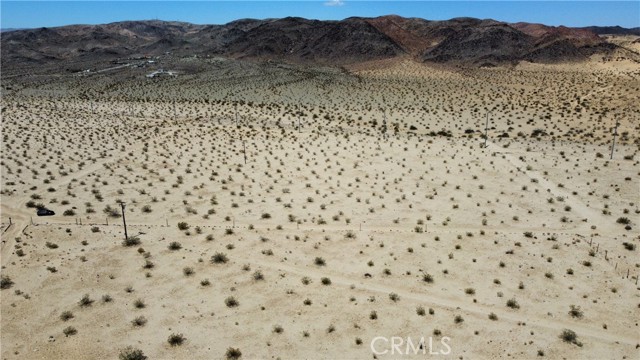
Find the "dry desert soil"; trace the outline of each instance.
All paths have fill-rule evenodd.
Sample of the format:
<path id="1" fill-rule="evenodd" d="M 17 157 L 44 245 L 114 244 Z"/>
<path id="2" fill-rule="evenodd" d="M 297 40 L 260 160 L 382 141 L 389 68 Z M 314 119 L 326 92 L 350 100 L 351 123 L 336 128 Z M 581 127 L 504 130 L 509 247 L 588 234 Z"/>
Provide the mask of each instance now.
<path id="1" fill-rule="evenodd" d="M 593 61 L 561 65 L 520 64 L 512 67 L 450 68 L 397 59 L 333 68 L 215 58 L 165 58 L 155 65 L 144 61 L 123 66 L 97 64 L 89 71 L 73 75 L 56 68 L 26 69 L 3 75 L 2 122 L 2 226 L 1 359 L 135 359 L 137 349 L 150 359 L 318 359 L 479 358 L 632 359 L 640 358 L 640 299 L 638 247 L 640 243 L 640 68 L 637 63 Z M 406 354 L 408 338 L 416 344 L 423 336 L 427 343 L 415 354 Z M 52 217 L 35 216 L 40 205 L 56 212 Z M 121 202 L 126 202 L 127 242 L 124 238 Z M 614 154 L 610 160 L 615 122 L 619 123 Z M 146 77 L 159 67 L 174 74 Z"/>

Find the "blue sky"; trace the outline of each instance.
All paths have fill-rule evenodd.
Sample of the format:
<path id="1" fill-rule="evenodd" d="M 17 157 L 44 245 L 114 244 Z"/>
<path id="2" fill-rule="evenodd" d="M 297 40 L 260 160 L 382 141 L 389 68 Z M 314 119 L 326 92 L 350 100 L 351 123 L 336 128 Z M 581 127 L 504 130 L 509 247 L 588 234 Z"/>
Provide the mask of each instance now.
<path id="1" fill-rule="evenodd" d="M 0 0 L 0 28 L 20 28 L 49 27 L 73 24 L 96 24 L 127 20 L 140 20 L 153 19 L 185 21 L 200 24 L 220 24 L 241 18 L 271 18 L 293 16 L 317 19 L 342 19 L 352 16 L 370 17 L 391 14 L 437 20 L 464 16 L 493 19 L 510 22 L 524 21 L 554 25 L 579 26 L 598 25 L 618 25 L 626 27 L 640 27 L 640 1 L 428 1 L 364 1 L 342 0 L 306 1 L 8 1 Z"/>

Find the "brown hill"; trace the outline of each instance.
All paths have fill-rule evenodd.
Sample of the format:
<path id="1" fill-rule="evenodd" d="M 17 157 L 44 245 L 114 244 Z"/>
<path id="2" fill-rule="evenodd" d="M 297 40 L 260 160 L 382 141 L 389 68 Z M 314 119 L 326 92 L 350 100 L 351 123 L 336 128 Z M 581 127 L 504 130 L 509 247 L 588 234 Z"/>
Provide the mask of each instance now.
<path id="1" fill-rule="evenodd" d="M 284 18 L 265 22 L 248 30 L 229 45 L 226 52 L 232 55 L 240 57 L 297 60 L 320 62 L 332 62 L 341 63 L 392 57 L 400 55 L 405 52 L 401 47 L 385 34 L 379 31 L 362 18 L 350 18 L 340 21 L 321 21 L 298 18 Z"/>
<path id="2" fill-rule="evenodd" d="M 482 65 L 486 64 L 515 63 L 522 60 L 541 62 L 580 61 L 594 54 L 609 54 L 615 51 L 617 46 L 608 43 L 590 30 L 522 23 L 510 24 L 489 19 L 457 18 L 444 21 L 432 21 L 416 18 L 405 18 L 391 15 L 375 18 L 350 18 L 339 21 L 322 21 L 299 18 L 268 19 L 264 20 L 246 19 L 234 21 L 224 25 L 197 25 L 181 22 L 149 21 L 130 21 L 101 25 L 77 25 L 53 28 L 28 29 L 1 33 L 2 67 L 57 61 L 86 61 L 111 60 L 128 57 L 161 55 L 170 52 L 179 56 L 196 55 L 218 55 L 242 58 L 273 59 L 282 61 L 342 64 L 405 56 L 412 56 L 423 61 Z"/>

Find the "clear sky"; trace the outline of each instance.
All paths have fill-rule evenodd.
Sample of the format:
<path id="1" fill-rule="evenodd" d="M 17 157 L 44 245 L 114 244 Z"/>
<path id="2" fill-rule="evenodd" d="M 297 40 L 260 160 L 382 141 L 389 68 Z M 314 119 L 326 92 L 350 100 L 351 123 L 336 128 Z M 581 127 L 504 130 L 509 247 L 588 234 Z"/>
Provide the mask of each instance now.
<path id="1" fill-rule="evenodd" d="M 352 16 L 370 17 L 393 14 L 409 17 L 419 17 L 431 20 L 440 20 L 463 16 L 493 19 L 510 22 L 526 21 L 551 25 L 581 26 L 598 25 L 602 26 L 617 25 L 625 27 L 640 27 L 640 1 L 430 1 L 360 1 L 352 0 L 296 1 L 10 1 L 0 0 L 0 28 L 22 28 L 49 27 L 73 24 L 97 24 L 128 20 L 142 20 L 155 19 L 184 21 L 199 24 L 222 24 L 239 18 L 273 18 L 296 16 L 314 19 L 342 19 Z"/>

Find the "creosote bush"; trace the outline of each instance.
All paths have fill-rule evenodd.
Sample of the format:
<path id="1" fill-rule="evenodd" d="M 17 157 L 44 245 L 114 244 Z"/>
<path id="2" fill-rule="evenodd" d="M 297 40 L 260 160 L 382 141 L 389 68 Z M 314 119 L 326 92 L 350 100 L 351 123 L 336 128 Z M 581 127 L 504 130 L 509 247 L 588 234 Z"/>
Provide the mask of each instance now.
<path id="1" fill-rule="evenodd" d="M 147 323 L 147 319 L 143 316 L 139 316 L 135 318 L 132 321 L 133 326 L 137 327 L 141 327 L 145 325 Z"/>
<path id="2" fill-rule="evenodd" d="M 173 347 L 182 345 L 186 340 L 186 339 L 183 334 L 179 333 L 174 333 L 169 336 L 167 342 Z"/>
<path id="3" fill-rule="evenodd" d="M 67 321 L 75 317 L 71 311 L 65 311 L 61 313 L 60 318 L 63 321 Z"/>
<path id="4" fill-rule="evenodd" d="M 225 303 L 227 307 L 231 308 L 239 306 L 239 302 L 232 296 L 230 296 L 225 299 Z"/>
<path id="5" fill-rule="evenodd" d="M 91 299 L 88 294 L 85 294 L 81 299 L 78 304 L 82 307 L 87 307 L 93 304 L 94 300 Z"/>
<path id="6" fill-rule="evenodd" d="M 14 283 L 8 276 L 4 275 L 3 274 L 0 278 L 0 289 L 9 289 Z"/>
<path id="7" fill-rule="evenodd" d="M 582 342 L 581 344 L 577 339 L 577 334 L 573 331 L 569 329 L 564 329 L 561 333 L 559 337 L 565 342 L 574 344 L 580 347 L 582 346 Z"/>
<path id="8" fill-rule="evenodd" d="M 71 336 L 76 335 L 78 331 L 77 330 L 76 328 L 72 326 L 67 326 L 63 331 L 64 335 L 67 337 Z"/>
<path id="9" fill-rule="evenodd" d="M 580 308 L 580 306 L 572 305 L 570 305 L 570 308 L 569 313 L 572 317 L 577 318 L 581 318 L 583 317 L 583 313 Z"/>
<path id="10" fill-rule="evenodd" d="M 122 241 L 123 246 L 128 247 L 136 246 L 141 244 L 141 240 L 136 236 L 131 236 Z"/>
<path id="11" fill-rule="evenodd" d="M 225 356 L 227 360 L 237 360 L 241 358 L 242 354 L 239 348 L 230 348 L 232 347 L 228 348 L 225 354 Z"/>
<path id="12" fill-rule="evenodd" d="M 133 348 L 134 347 L 128 346 L 120 351 L 119 356 L 119 360 L 145 360 L 148 358 L 144 354 L 142 350 Z"/>
<path id="13" fill-rule="evenodd" d="M 228 261 L 228 257 L 223 253 L 218 252 L 214 254 L 211 259 L 211 262 L 215 264 L 220 264 L 227 263 Z"/>

